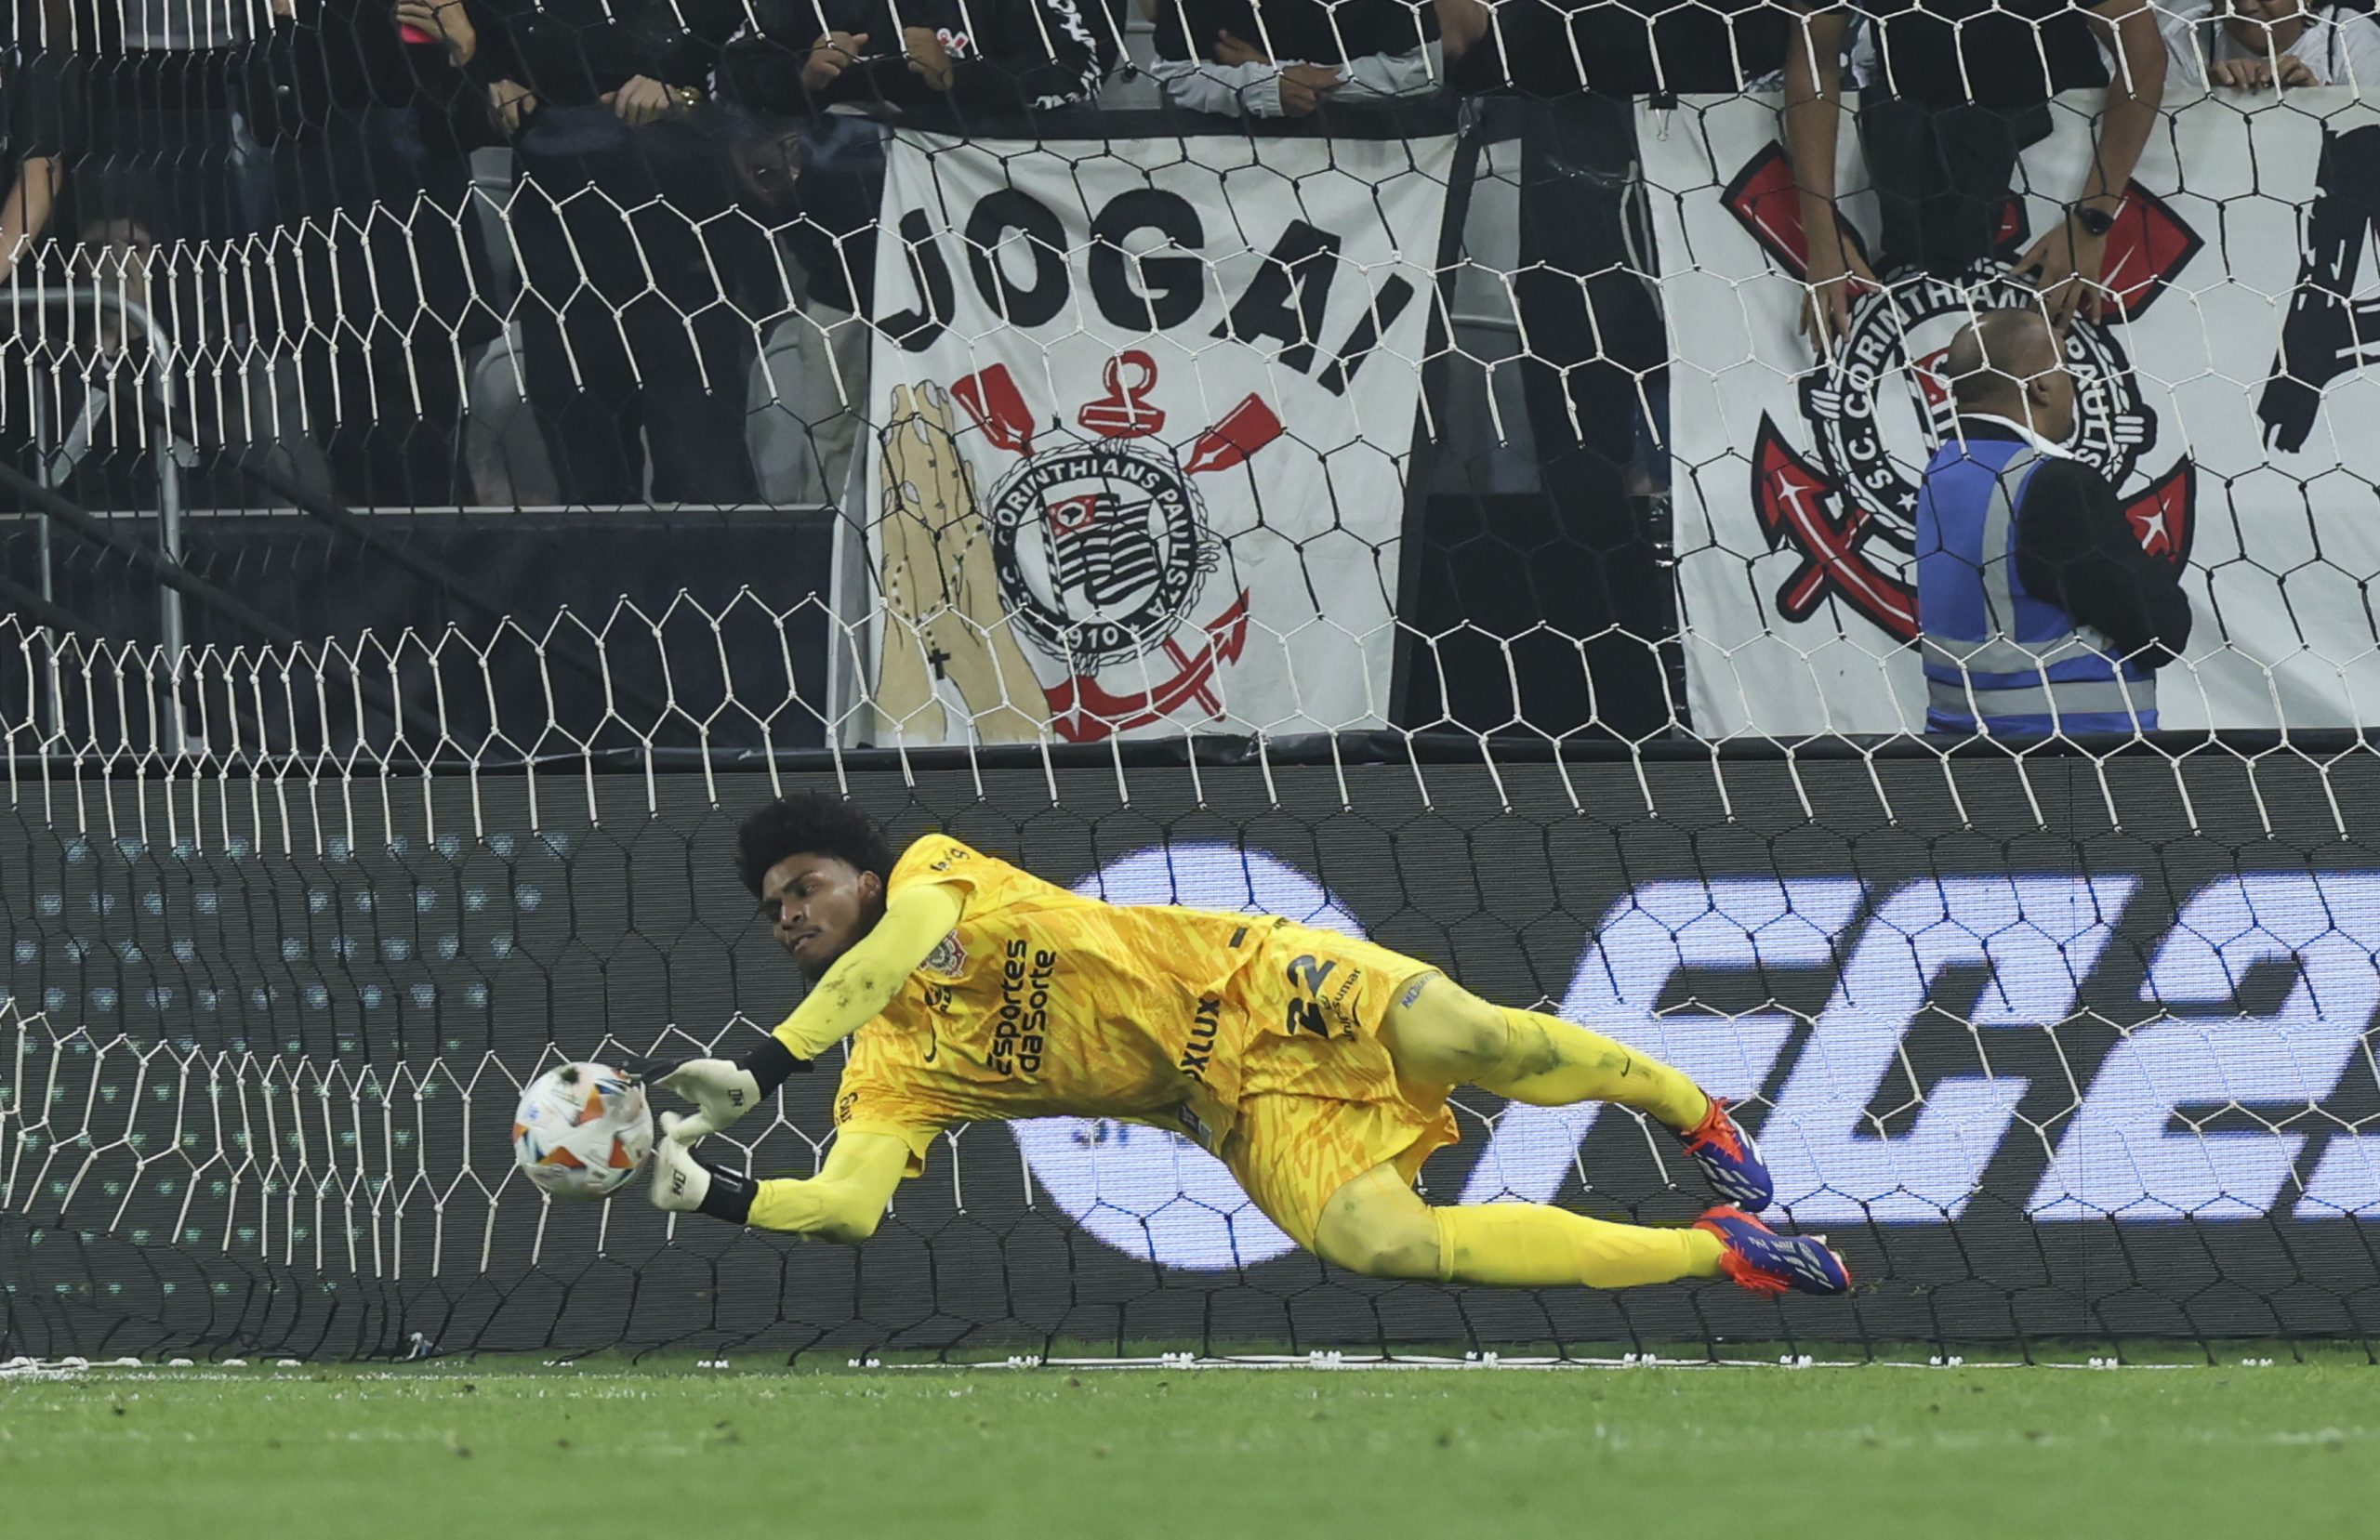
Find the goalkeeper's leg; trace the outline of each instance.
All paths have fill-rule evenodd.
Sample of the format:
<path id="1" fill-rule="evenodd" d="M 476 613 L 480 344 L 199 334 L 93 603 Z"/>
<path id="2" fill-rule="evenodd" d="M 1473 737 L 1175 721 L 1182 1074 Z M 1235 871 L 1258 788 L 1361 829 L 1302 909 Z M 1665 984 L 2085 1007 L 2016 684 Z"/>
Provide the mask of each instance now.
<path id="1" fill-rule="evenodd" d="M 1848 1268 L 1819 1238 L 1782 1236 L 1739 1209 L 1714 1208 L 1690 1229 L 1661 1229 L 1607 1222 L 1547 1205 L 1505 1203 L 1435 1208 L 1424 1204 L 1394 1163 L 1377 1167 L 1342 1186 L 1325 1206 L 1315 1234 L 1315 1248 L 1325 1259 L 1369 1276 L 1513 1287 L 1585 1286 L 1612 1289 L 1726 1275 L 1753 1292 L 1844 1293 L 1851 1283 Z"/>
<path id="2" fill-rule="evenodd" d="M 1490 1005 L 1438 974 L 1418 979 L 1388 1014 L 1382 1034 L 1401 1077 L 1421 1087 L 1438 1088 L 1471 1083 L 1513 1100 L 1548 1107 L 1598 1099 L 1640 1111 L 1677 1133 L 1712 1187 L 1726 1201 L 1757 1212 L 1773 1201 L 1774 1185 L 1756 1147 L 1730 1117 L 1724 1100 L 1708 1097 L 1685 1073 L 1585 1028 L 1546 1014 Z"/>

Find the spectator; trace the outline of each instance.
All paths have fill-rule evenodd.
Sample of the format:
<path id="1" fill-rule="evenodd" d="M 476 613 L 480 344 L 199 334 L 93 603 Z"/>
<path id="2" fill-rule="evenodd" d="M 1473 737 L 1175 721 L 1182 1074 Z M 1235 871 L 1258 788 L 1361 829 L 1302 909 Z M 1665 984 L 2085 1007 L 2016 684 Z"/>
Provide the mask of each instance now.
<path id="1" fill-rule="evenodd" d="M 522 172 L 509 217 L 522 269 L 522 363 L 530 402 L 565 502 L 604 507 L 643 500 L 648 467 L 654 500 L 730 504 L 752 502 L 759 493 L 744 429 L 756 331 L 737 308 L 737 286 L 763 266 L 756 234 L 734 209 L 735 191 L 724 151 L 701 114 L 720 47 L 745 18 L 742 0 L 400 0 L 399 18 L 440 38 L 512 141 Z"/>
<path id="2" fill-rule="evenodd" d="M 231 263 L 211 257 L 255 230 L 255 200 L 243 179 L 231 87 L 247 64 L 248 7 L 162 0 L 41 0 L 36 26 L 51 67 L 72 70 L 63 169 L 48 221 L 57 238 L 43 251 L 44 269 L 65 286 L 95 289 L 113 303 L 75 310 L 45 307 L 40 345 L 51 361 L 7 382 L 31 387 L 42 441 L 38 476 L 92 507 L 155 508 L 165 467 L 154 452 L 168 433 L 200 452 L 202 475 L 185 479 L 190 496 L 227 506 L 241 501 L 242 490 L 229 475 L 207 479 L 227 448 L 245 454 L 256 444 L 245 409 L 255 401 L 235 363 L 249 299 Z M 169 392 L 176 401 L 173 421 L 161 418 L 158 402 Z"/>
<path id="3" fill-rule="evenodd" d="M 728 47 L 721 73 L 734 99 L 761 112 L 795 115 L 806 123 L 799 217 L 781 234 L 803 270 L 802 317 L 788 322 L 811 356 L 812 390 L 801 427 L 820 467 L 827 501 L 845 495 L 863 423 L 866 328 L 855 318 L 872 313 L 875 242 L 884 172 L 880 125 L 862 113 L 888 109 L 951 114 L 1020 114 L 1089 104 L 1118 55 L 1116 33 L 1104 7 L 1077 0 L 754 0 L 755 29 Z"/>
<path id="4" fill-rule="evenodd" d="M 227 242 L 253 233 L 256 199 L 244 181 L 233 111 L 251 41 L 249 5 L 193 4 L 192 0 L 61 0 L 44 10 L 65 13 L 48 28 L 51 47 L 71 50 L 79 70 L 77 143 L 66 183 L 70 210 L 58 215 L 61 230 L 75 230 L 125 218 L 141 219 L 191 243 Z"/>
<path id="5" fill-rule="evenodd" d="M 2049 99 L 2060 90 L 2105 86 L 2092 165 L 2067 214 L 2016 259 L 2016 270 L 2033 278 L 2061 329 L 2079 309 L 2099 315 L 2106 293 L 2098 284 L 2107 237 L 2162 99 L 2166 52 L 2149 0 L 1861 0 L 1875 26 L 1876 74 L 1862 89 L 1858 127 L 1881 213 L 1880 259 L 1872 268 L 1842 238 L 1835 212 L 1835 156 L 1846 15 L 1841 6 L 1817 13 L 1793 33 L 1783 113 L 1809 249 L 1807 335 L 1823 352 L 1847 329 L 1853 286 L 1908 268 L 1951 276 L 1997 253 L 2003 207 L 2015 187 L 2019 152 L 2050 133 Z M 2112 73 L 2103 66 L 2093 35 L 2118 62 Z"/>
<path id="6" fill-rule="evenodd" d="M 1547 484 L 1608 508 L 1621 501 L 1641 424 L 1665 391 L 1667 344 L 1649 277 L 1634 266 L 1627 231 L 1635 162 L 1634 97 L 1686 92 L 1729 92 L 1777 68 L 1785 54 L 1786 14 L 1765 0 L 1636 0 L 1574 7 L 1547 0 L 1436 0 L 1449 82 L 1463 92 L 1517 92 L 1521 147 L 1519 255 L 1513 287 L 1527 350 L 1522 365 L 1531 426 Z"/>
<path id="7" fill-rule="evenodd" d="M 2347 86 L 2365 82 L 2380 89 L 2380 27 L 2369 13 L 2332 7 L 2313 12 L 2300 0 L 2201 0 L 2162 15 L 2161 20 L 2175 74 L 2186 84 L 2207 87 L 2252 90 L 2308 86 Z"/>
<path id="8" fill-rule="evenodd" d="M 881 184 L 881 153 L 870 153 L 877 133 L 839 128 L 826 116 L 832 111 L 888 106 L 997 114 L 1052 110 L 1091 103 L 1117 55 L 1113 32 L 1079 0 L 755 0 L 756 31 L 729 49 L 725 70 L 737 99 L 761 111 L 808 115 L 826 152 L 805 165 L 802 218 L 791 234 L 810 283 L 812 298 L 838 310 L 866 312 L 871 297 L 873 236 Z"/>
<path id="9" fill-rule="evenodd" d="M 1396 0 L 1144 0 L 1156 27 L 1156 63 L 1150 72 L 1170 102 L 1184 109 L 1230 116 L 1303 117 L 1327 103 L 1378 103 L 1433 93 L 1438 88 L 1435 11 Z"/>
<path id="10" fill-rule="evenodd" d="M 267 343 L 295 343 L 309 427 L 327 455 L 336 496 L 350 506 L 407 507 L 467 503 L 460 452 L 468 351 L 499 336 L 502 323 L 483 301 L 491 281 L 472 191 L 470 147 L 496 140 L 483 100 L 457 72 L 444 68 L 434 46 L 407 46 L 400 40 L 401 10 L 387 0 L 272 0 L 271 25 L 251 75 L 251 129 L 271 149 L 279 292 L 258 295 L 258 328 Z"/>
<path id="11" fill-rule="evenodd" d="M 1767 0 L 1608 0 L 1584 7 L 1560 0 L 1435 0 L 1447 74 L 1457 90 L 1514 98 L 1485 104 L 1488 122 L 1518 129 L 1518 257 L 1510 286 L 1519 329 L 1517 366 L 1541 480 L 1566 556 L 1578 559 L 1583 579 L 1546 599 L 1542 617 L 1556 628 L 1587 637 L 1600 725 L 1655 731 L 1671 715 L 1653 639 L 1675 635 L 1674 591 L 1646 494 L 1666 491 L 1665 474 L 1640 454 L 1666 415 L 1668 345 L 1652 280 L 1632 252 L 1629 224 L 1641 214 L 1634 98 L 1670 92 L 1733 92 L 1782 64 L 1788 15 Z"/>
<path id="12" fill-rule="evenodd" d="M 1921 646 L 1929 692 L 1927 731 L 2022 736 L 2157 729 L 2154 672 L 2187 647 L 2192 617 L 2176 569 L 2144 553 L 2106 477 L 2059 448 L 2074 426 L 2074 388 L 2056 336 L 2043 315 L 2030 309 L 1984 312 L 1956 334 L 1944 360 L 1957 410 L 1957 430 L 1924 470 L 1917 507 L 1916 565 Z"/>
<path id="13" fill-rule="evenodd" d="M 923 0 L 907 5 L 883 0 L 757 0 L 757 37 L 738 46 L 733 67 L 742 99 L 773 112 L 817 112 L 843 103 L 955 108 L 987 113 L 1050 110 L 1090 102 L 1116 57 L 1113 32 L 1078 0 Z"/>
<path id="14" fill-rule="evenodd" d="M 4 159 L 10 168 L 7 193 L 0 207 L 0 280 L 9 276 L 47 230 L 60 191 L 66 155 L 66 70 L 69 55 L 47 48 L 38 36 L 21 39 L 0 57 L 0 133 L 6 133 Z"/>
<path id="15" fill-rule="evenodd" d="M 66 55 L 61 46 L 51 46 L 44 17 L 21 12 L 14 44 L 0 55 L 0 133 L 5 133 L 7 190 L 0 206 L 0 279 L 15 280 L 7 290 L 9 300 L 30 300 L 39 292 L 31 281 L 41 267 L 41 244 L 51 225 L 61 188 L 67 154 Z M 37 471 L 33 450 L 42 427 L 33 405 L 45 384 L 33 361 L 44 319 L 38 310 L 12 310 L 0 324 L 0 456 L 21 471 Z M 16 511 L 19 498 L 0 495 L 0 507 Z"/>

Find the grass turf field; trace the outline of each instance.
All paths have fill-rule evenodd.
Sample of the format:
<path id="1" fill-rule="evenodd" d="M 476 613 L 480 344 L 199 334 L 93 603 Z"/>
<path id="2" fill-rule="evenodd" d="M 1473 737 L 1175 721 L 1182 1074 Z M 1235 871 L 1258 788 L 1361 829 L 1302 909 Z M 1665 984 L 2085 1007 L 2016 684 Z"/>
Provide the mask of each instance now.
<path id="1" fill-rule="evenodd" d="M 1792 1530 L 1832 1537 L 2364 1533 L 2380 1532 L 2380 1371 L 2358 1361 L 2170 1369 L 1666 1368 L 1387 1372 L 1229 1369 L 734 1371 L 488 1363 L 384 1368 L 93 1370 L 73 1378 L 0 1378 L 0 1509 L 11 1536 L 530 1536 L 964 1535 L 1658 1535 Z"/>

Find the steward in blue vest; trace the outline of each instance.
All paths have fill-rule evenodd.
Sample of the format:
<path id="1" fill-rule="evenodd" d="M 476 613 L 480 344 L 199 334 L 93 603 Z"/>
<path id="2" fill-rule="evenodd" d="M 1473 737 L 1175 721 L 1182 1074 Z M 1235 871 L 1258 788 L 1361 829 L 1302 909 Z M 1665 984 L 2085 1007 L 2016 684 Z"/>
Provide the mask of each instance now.
<path id="1" fill-rule="evenodd" d="M 2055 336 L 2038 312 L 1990 311 L 1961 331 L 1944 360 L 1959 415 L 1955 432 L 1926 467 L 1916 510 L 1918 616 L 1928 695 L 1927 731 L 2015 737 L 2152 731 L 2158 727 L 2153 673 L 2186 647 L 2192 618 L 2175 570 L 2144 551 L 2106 477 L 2056 447 L 2073 430 L 2074 390 Z"/>

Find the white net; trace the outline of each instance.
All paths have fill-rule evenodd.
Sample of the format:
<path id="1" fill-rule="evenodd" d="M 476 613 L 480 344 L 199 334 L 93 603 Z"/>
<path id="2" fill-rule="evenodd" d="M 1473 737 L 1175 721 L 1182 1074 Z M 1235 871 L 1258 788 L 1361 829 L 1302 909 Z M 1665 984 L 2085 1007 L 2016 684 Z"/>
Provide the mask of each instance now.
<path id="1" fill-rule="evenodd" d="M 1573 1357 L 1775 1340 L 1864 1353 L 1903 1343 L 2363 1333 L 2361 1222 L 2380 1203 L 2370 1041 L 2380 883 L 2363 815 L 2375 791 L 2366 753 L 1990 759 L 1882 752 L 1826 759 L 1520 755 L 1434 734 L 1166 744 L 723 757 L 647 748 L 516 761 L 493 746 L 537 739 L 536 718 L 480 738 L 486 756 L 159 752 L 121 746 L 17 775 L 0 904 L 12 951 L 0 1092 L 0 1205 L 10 1340 L 27 1352 L 287 1351 L 346 1356 L 483 1348 L 1122 1355 L 1171 1351 L 1544 1349 Z M 1090 894 L 1286 915 L 1372 938 L 1449 968 L 1482 994 L 1592 1023 L 1738 1099 L 1763 1132 L 1786 1216 L 1831 1231 L 1872 1281 L 1854 1300 L 1776 1306 L 1709 1292 L 1534 1295 L 1356 1283 L 1299 1253 L 1210 1155 L 1161 1130 L 1070 1120 L 955 1128 L 858 1254 L 662 1216 L 632 1187 L 608 1204 L 552 1204 L 511 1168 L 509 1118 L 522 1085 L 556 1061 L 747 1051 L 789 996 L 783 963 L 728 862 L 735 821 L 775 794 L 839 788 L 906 836 L 939 826 Z M 1670 1143 L 1630 1112 L 1522 1107 L 1468 1091 L 1455 1100 L 1465 1140 L 1421 1173 L 1435 1201 L 1554 1200 L 1655 1222 L 1683 1222 L 1704 1199 Z M 836 1058 L 715 1152 L 766 1175 L 813 1173 L 831 1135 Z M 361 709 L 351 675 L 284 657 L 248 676 Z M 432 650 L 451 698 L 485 691 L 480 662 L 463 649 Z M 128 695 L 165 693 L 135 655 L 115 654 Z"/>
<path id="2" fill-rule="evenodd" d="M 1151 28 L 1063 0 L 935 10 L 897 49 L 869 6 L 467 4 L 472 44 L 408 41 L 374 7 L 51 7 L 0 65 L 28 237 L 7 276 L 0 405 L 8 497 L 0 706 L 9 753 L 0 996 L 0 1342 L 20 1352 L 717 1348 L 956 1353 L 1651 1348 L 2369 1334 L 2373 968 L 2380 930 L 2361 706 L 2373 686 L 2372 388 L 2374 21 L 2360 10 L 1870 7 L 1859 14 L 1683 7 L 1161 5 Z M 1485 1294 L 1349 1281 L 1301 1255 L 1196 1148 L 1147 1128 L 1064 1122 L 956 1130 L 857 1257 L 611 1204 L 551 1204 L 511 1172 L 507 1126 L 520 1086 L 561 1060 L 749 1049 L 790 988 L 726 862 L 735 818 L 768 796 L 822 787 L 1107 898 L 1291 914 L 1423 956 L 1487 996 L 1592 1022 L 1738 1099 L 1766 1141 L 1789 1218 L 1831 1229 L 1871 1284 L 1848 1302 Z M 1422 1172 L 1434 1199 L 1553 1201 L 1659 1223 L 1690 1218 L 1699 1189 L 1635 1116 L 1460 1098 L 1465 1141 Z M 2030 454 L 2077 497 L 2074 567 L 2009 547 L 2004 600 L 2037 605 L 1992 637 L 1924 621 L 1927 465 L 1987 441 Z M 1992 313 L 2072 311 L 2049 355 L 1979 409 L 1950 365 L 1961 329 Z M 813 1171 L 831 1135 L 832 1063 L 737 1133 L 734 1156 L 770 1175 Z M 1952 692 L 2012 747 L 1946 730 L 1919 636 L 2022 654 L 1967 665 Z M 2046 692 L 2048 734 L 1984 702 L 1977 689 Z M 2073 385 L 2064 434 L 2021 391 L 2053 374 Z M 1946 16 L 1975 81 L 1945 95 Z M 2113 711 L 2057 692 L 2122 681 Z"/>
<path id="3" fill-rule="evenodd" d="M 2057 353 L 2077 391 L 2068 440 L 2151 559 L 2128 584 L 2180 583 L 2193 625 L 2091 625 L 2090 650 L 2139 665 L 2134 726 L 2266 730 L 2352 726 L 2372 685 L 2361 438 L 2373 217 L 2360 90 L 2380 28 L 2351 7 L 2278 14 L 1986 6 L 1948 46 L 1935 12 L 1681 12 L 1625 48 L 1629 12 L 1458 6 L 1451 47 L 1435 7 L 1378 2 L 1287 9 L 1202 52 L 1229 7 L 1158 7 L 1154 33 L 1055 0 L 985 13 L 958 88 L 936 94 L 906 56 L 818 53 L 811 17 L 731 3 L 588 11 L 447 7 L 469 46 L 409 43 L 344 0 L 204 7 L 165 2 L 104 19 L 35 7 L 7 68 L 30 243 L 10 264 L 0 415 L 19 474 L 80 507 L 154 518 L 144 540 L 310 635 L 469 621 L 694 594 L 715 612 L 762 565 L 775 612 L 815 592 L 840 630 L 800 650 L 845 743 L 1060 740 L 1195 730 L 1283 733 L 1420 724 L 1723 737 L 1923 732 L 1916 577 L 1921 472 L 1962 430 L 1945 358 L 1962 324 L 2003 308 L 2078 313 Z M 40 521 L 21 528 L 10 571 L 93 629 L 179 647 L 214 636 L 181 599 L 155 621 Z M 371 510 L 370 532 L 439 581 L 401 585 L 292 507 Z M 1608 46 L 1610 97 L 1567 92 L 1540 46 L 1563 27 Z M 1290 72 L 1331 38 L 1350 60 L 1317 117 Z M 1947 101 L 1944 59 L 1994 82 Z M 1458 120 L 1444 86 L 1503 86 Z M 2109 586 L 2079 557 L 2067 602 Z M 1829 319 L 1820 349 L 1800 328 L 1810 294 Z M 523 117 L 506 88 L 545 71 Z"/>

